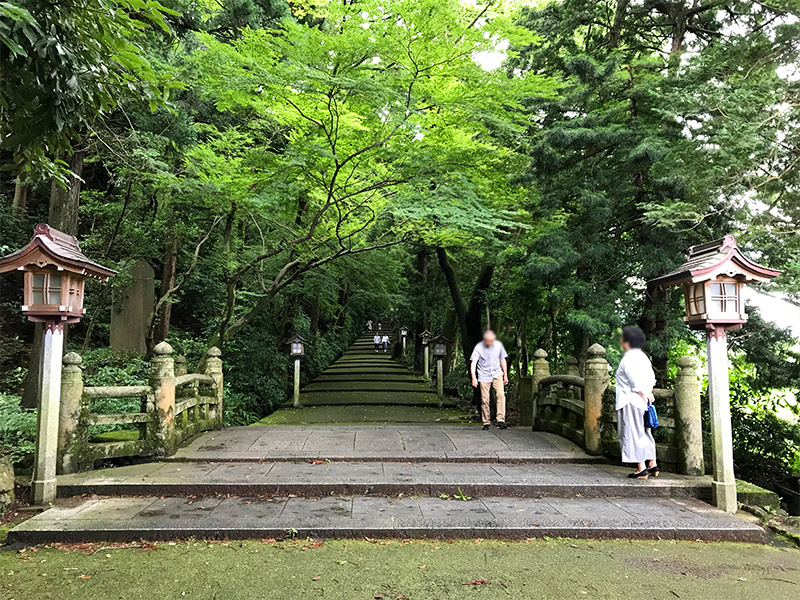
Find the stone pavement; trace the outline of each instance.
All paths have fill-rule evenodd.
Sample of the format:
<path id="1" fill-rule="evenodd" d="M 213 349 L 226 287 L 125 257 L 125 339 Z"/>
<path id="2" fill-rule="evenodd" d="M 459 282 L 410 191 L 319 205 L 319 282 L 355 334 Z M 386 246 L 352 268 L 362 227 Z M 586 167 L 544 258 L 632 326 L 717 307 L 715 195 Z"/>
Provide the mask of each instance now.
<path id="1" fill-rule="evenodd" d="M 332 426 L 305 426 L 235 427 L 204 433 L 167 460 L 190 461 L 289 461 L 311 459 L 363 461 L 445 461 L 498 462 L 506 461 L 559 462 L 590 462 L 598 459 L 586 454 L 574 443 L 553 434 L 518 428 L 481 430 L 479 426 L 427 426 L 409 425 L 387 426 Z"/>
<path id="2" fill-rule="evenodd" d="M 302 496 L 306 497 L 349 494 L 369 495 L 422 494 L 432 496 L 462 492 L 474 496 L 546 497 L 648 497 L 688 497 L 710 498 L 710 478 L 684 476 L 666 473 L 648 480 L 632 480 L 626 477 L 630 470 L 622 467 L 599 464 L 532 464 L 396 462 L 314 462 L 152 463 L 60 476 L 58 482 L 61 496 L 88 495 L 188 495 L 197 496 L 221 494 L 239 495 Z"/>
<path id="3" fill-rule="evenodd" d="M 51 541 L 102 541 L 163 540 L 192 537 L 211 538 L 347 537 L 412 538 L 500 537 L 509 538 L 553 537 L 715 540 L 763 542 L 763 530 L 750 522 L 730 516 L 695 499 L 591 498 L 568 498 L 515 499 L 491 497 L 468 500 L 416 497 L 404 498 L 328 496 L 321 498 L 181 498 L 177 497 L 95 498 L 81 501 L 74 506 L 55 507 L 17 526 L 9 533 L 9 543 L 33 544 Z"/>

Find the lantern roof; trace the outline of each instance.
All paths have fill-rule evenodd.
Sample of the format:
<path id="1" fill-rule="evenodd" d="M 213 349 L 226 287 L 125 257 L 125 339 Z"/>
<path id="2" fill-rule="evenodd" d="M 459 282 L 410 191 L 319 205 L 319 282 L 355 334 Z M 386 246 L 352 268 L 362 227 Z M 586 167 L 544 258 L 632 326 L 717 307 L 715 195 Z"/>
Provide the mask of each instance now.
<path id="1" fill-rule="evenodd" d="M 447 337 L 442 334 L 437 334 L 431 341 L 434 343 L 449 343 L 450 341 Z"/>
<path id="2" fill-rule="evenodd" d="M 15 270 L 26 270 L 32 266 L 41 268 L 49 265 L 53 265 L 62 270 L 106 281 L 110 277 L 116 275 L 116 271 L 103 266 L 91 260 L 81 252 L 76 238 L 53 228 L 46 224 L 38 224 L 35 229 L 34 234 L 28 245 L 0 259 L 0 273 Z"/>
<path id="3" fill-rule="evenodd" d="M 286 343 L 299 342 L 306 343 L 306 341 L 300 334 L 296 332 L 288 339 Z"/>
<path id="4" fill-rule="evenodd" d="M 688 251 L 686 261 L 676 269 L 665 275 L 652 279 L 649 283 L 660 286 L 678 285 L 687 282 L 697 283 L 712 279 L 720 275 L 733 277 L 739 279 L 766 282 L 779 275 L 779 271 L 762 266 L 746 257 L 739 248 L 735 239 L 732 235 L 726 235 L 724 238 L 707 243 L 691 246 Z"/>
<path id="5" fill-rule="evenodd" d="M 419 336 L 420 337 L 432 337 L 432 333 L 429 330 L 425 329 L 424 329 Z"/>

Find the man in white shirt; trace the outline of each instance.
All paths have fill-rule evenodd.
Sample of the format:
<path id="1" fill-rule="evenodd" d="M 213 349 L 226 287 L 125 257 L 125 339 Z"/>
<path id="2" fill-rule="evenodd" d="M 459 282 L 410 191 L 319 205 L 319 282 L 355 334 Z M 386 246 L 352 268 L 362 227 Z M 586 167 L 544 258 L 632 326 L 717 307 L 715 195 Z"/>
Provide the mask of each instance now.
<path id="1" fill-rule="evenodd" d="M 381 343 L 383 348 L 383 352 L 386 353 L 388 351 L 389 343 L 389 338 L 387 334 L 384 334 L 381 339 Z"/>
<path id="2" fill-rule="evenodd" d="M 480 387 L 482 404 L 481 411 L 483 430 L 489 430 L 491 422 L 490 413 L 490 404 L 491 388 L 495 390 L 497 407 L 496 414 L 497 426 L 501 429 L 506 429 L 505 416 L 505 408 L 506 400 L 503 386 L 508 384 L 507 365 L 506 359 L 507 355 L 502 342 L 498 341 L 493 331 L 487 330 L 484 335 L 483 341 L 475 346 L 470 359 L 471 363 L 472 387 Z"/>
<path id="3" fill-rule="evenodd" d="M 380 334 L 376 332 L 376 333 L 373 338 L 374 346 L 374 350 L 376 353 L 380 351 L 379 350 L 381 345 L 381 338 Z"/>

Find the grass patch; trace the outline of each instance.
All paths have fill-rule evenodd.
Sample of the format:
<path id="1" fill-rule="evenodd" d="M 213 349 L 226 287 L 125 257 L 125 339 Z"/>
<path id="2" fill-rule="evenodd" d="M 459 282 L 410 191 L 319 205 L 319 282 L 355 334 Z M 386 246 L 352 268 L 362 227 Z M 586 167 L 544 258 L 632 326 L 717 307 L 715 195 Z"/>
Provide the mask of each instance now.
<path id="1" fill-rule="evenodd" d="M 138 440 L 140 435 L 138 430 L 118 430 L 107 432 L 93 434 L 89 440 L 93 443 L 118 442 L 123 441 Z"/>
<path id="2" fill-rule="evenodd" d="M 207 599 L 218 598 L 292 600 L 300 598 L 357 599 L 461 599 L 474 596 L 486 599 L 531 598 L 565 599 L 580 598 L 719 598 L 749 600 L 760 597 L 787 598 L 795 595 L 800 584 L 800 550 L 741 544 L 652 541 L 591 541 L 559 539 L 512 542 L 483 540 L 439 541 L 434 540 L 352 541 L 275 540 L 214 543 L 199 541 L 152 544 L 79 544 L 33 550 L 0 552 L 0 587 L 2 598 L 76 600 L 178 598 Z"/>

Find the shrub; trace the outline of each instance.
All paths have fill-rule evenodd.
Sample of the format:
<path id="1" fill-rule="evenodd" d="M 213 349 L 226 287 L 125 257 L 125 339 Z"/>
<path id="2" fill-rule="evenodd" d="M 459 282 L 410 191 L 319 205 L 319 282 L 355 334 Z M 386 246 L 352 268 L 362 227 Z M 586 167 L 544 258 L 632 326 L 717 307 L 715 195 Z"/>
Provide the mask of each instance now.
<path id="1" fill-rule="evenodd" d="M 20 397 L 0 393 L 0 455 L 9 456 L 14 464 L 28 463 L 32 459 L 35 446 L 37 416 L 35 411 L 30 411 L 20 408 Z"/>

